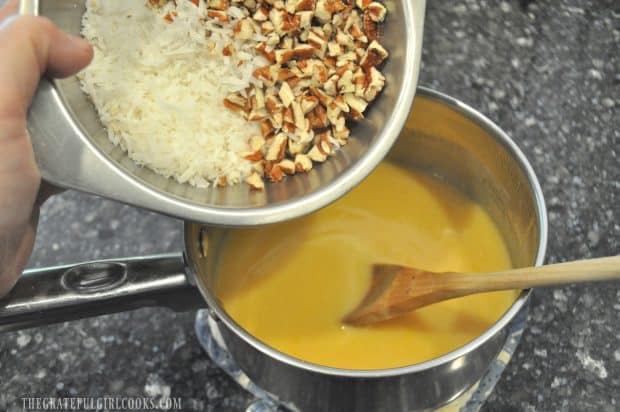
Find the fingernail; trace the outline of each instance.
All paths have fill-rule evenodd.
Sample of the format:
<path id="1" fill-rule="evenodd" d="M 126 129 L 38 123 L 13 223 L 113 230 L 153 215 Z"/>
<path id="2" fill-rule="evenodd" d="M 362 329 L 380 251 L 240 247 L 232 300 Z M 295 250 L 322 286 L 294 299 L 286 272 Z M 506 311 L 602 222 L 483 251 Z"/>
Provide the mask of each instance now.
<path id="1" fill-rule="evenodd" d="M 84 39 L 83 38 L 78 36 L 69 35 L 66 37 L 68 37 L 73 46 L 83 49 L 88 49 L 91 47 L 89 43 Z"/>

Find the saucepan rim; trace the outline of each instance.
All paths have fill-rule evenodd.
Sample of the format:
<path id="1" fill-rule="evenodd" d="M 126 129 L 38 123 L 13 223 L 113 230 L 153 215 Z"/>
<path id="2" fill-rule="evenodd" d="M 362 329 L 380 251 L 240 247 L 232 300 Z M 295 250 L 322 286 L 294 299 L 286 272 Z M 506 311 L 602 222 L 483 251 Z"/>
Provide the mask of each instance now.
<path id="1" fill-rule="evenodd" d="M 274 359 L 294 367 L 320 374 L 351 378 L 383 378 L 415 373 L 434 368 L 451 362 L 475 350 L 489 340 L 504 328 L 525 305 L 531 293 L 531 289 L 524 290 L 508 310 L 491 327 L 471 341 L 460 347 L 439 357 L 420 363 L 401 367 L 371 370 L 344 369 L 325 366 L 305 361 L 286 354 L 271 347 L 253 336 L 231 318 L 225 311 L 198 276 L 197 285 L 215 317 L 223 321 L 225 325 L 254 348 Z M 471 120 L 490 134 L 508 150 L 525 173 L 529 184 L 531 194 L 537 209 L 538 233 L 539 242 L 534 263 L 537 266 L 542 265 L 545 257 L 548 237 L 548 225 L 545 202 L 542 191 L 534 170 L 525 156 L 519 148 L 509 136 L 488 118 L 470 106 L 452 97 L 425 87 L 419 86 L 416 94 L 444 104 Z M 195 241 L 189 238 L 191 222 L 185 223 L 186 249 Z M 193 265 L 190 258 L 189 265 Z"/>

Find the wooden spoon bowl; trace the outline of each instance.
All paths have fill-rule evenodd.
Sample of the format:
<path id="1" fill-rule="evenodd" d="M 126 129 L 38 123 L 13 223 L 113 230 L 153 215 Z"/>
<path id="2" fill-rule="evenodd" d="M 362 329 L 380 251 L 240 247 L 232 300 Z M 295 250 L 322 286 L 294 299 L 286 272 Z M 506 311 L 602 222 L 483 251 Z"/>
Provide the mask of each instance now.
<path id="1" fill-rule="evenodd" d="M 373 264 L 371 285 L 365 297 L 355 309 L 344 317 L 343 323 L 359 326 L 375 323 L 401 315 L 419 308 L 450 299 L 478 293 L 502 290 L 519 289 L 573 283 L 610 280 L 620 278 L 620 256 L 617 256 L 534 267 L 529 267 L 497 272 L 483 273 L 438 273 L 398 265 L 382 264 Z"/>

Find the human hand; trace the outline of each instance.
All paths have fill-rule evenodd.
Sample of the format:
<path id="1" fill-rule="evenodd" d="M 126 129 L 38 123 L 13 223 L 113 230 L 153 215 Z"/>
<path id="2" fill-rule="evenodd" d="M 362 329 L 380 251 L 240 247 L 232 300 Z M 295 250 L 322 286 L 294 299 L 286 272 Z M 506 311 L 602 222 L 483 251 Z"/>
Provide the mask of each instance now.
<path id="1" fill-rule="evenodd" d="M 46 18 L 31 16 L 16 16 L 19 0 L 10 0 L 0 11 L 0 299 L 12 288 L 25 266 L 33 248 L 39 211 L 39 206 L 42 196 L 37 197 L 40 187 L 40 176 L 26 128 L 27 111 L 41 76 L 45 74 L 52 77 L 66 77 L 74 74 L 89 64 L 94 53 L 86 40 L 65 34 Z"/>

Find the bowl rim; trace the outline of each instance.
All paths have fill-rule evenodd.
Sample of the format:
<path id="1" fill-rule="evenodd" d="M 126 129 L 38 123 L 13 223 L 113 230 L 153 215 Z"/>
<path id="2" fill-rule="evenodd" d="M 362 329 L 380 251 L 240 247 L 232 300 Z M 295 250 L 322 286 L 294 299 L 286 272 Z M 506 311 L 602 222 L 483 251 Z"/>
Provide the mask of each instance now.
<path id="1" fill-rule="evenodd" d="M 341 377 L 366 379 L 392 377 L 425 371 L 451 362 L 477 349 L 503 329 L 526 304 L 531 293 L 531 289 L 523 290 L 511 307 L 490 327 L 483 333 L 464 345 L 452 351 L 433 359 L 421 363 L 399 367 L 373 370 L 360 370 L 329 367 L 302 360 L 275 349 L 256 338 L 239 325 L 224 311 L 219 302 L 210 292 L 201 278 L 195 275 L 197 285 L 215 318 L 223 321 L 227 327 L 240 337 L 248 344 L 271 358 L 293 367 L 319 374 Z M 548 224 L 545 201 L 540 184 L 531 165 L 523 153 L 512 139 L 490 119 L 470 106 L 452 97 L 425 87 L 419 86 L 418 95 L 446 105 L 469 119 L 493 136 L 511 153 L 526 175 L 535 204 L 539 228 L 538 232 L 539 240 L 534 265 L 539 266 L 543 264 L 545 258 L 548 239 Z M 186 247 L 191 244 L 189 225 L 194 224 L 189 222 L 185 224 Z M 191 264 L 191 252 L 186 250 L 187 255 Z"/>

